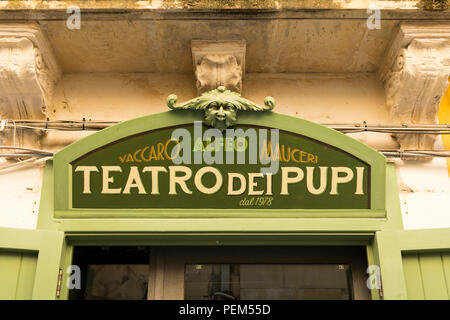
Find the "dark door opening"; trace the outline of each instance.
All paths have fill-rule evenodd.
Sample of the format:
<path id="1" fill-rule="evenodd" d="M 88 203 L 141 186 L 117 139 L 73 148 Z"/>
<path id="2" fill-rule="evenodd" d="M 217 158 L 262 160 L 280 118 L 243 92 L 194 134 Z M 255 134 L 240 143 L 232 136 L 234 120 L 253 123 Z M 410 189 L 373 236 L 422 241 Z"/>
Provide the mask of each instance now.
<path id="1" fill-rule="evenodd" d="M 367 273 L 366 247 L 362 246 L 218 246 L 205 247 L 197 246 L 171 247 L 126 247 L 116 246 L 102 247 L 74 247 L 73 265 L 79 265 L 81 273 L 81 289 L 71 289 L 69 299 L 171 299 L 202 300 L 307 300 L 338 299 L 342 300 L 363 299 L 370 299 L 370 293 L 366 285 Z"/>
<path id="2" fill-rule="evenodd" d="M 80 268 L 81 278 L 81 289 L 69 289 L 69 299 L 74 300 L 146 300 L 147 298 L 149 271 L 149 265 L 150 247 L 122 246 L 95 246 L 83 247 L 74 247 L 74 251 L 72 264 Z"/>
<path id="3" fill-rule="evenodd" d="M 353 300 L 352 278 L 350 265 L 346 264 L 247 264 L 186 264 L 185 276 L 184 299 L 189 300 L 318 300 Z"/>

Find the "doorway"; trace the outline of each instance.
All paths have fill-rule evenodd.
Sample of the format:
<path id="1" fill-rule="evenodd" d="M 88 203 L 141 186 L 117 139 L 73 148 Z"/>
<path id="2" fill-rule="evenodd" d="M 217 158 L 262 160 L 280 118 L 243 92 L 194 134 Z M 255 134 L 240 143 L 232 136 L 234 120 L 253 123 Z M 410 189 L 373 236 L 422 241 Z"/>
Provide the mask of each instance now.
<path id="1" fill-rule="evenodd" d="M 370 292 L 366 285 L 367 273 L 366 247 L 362 246 L 215 246 L 208 247 L 198 246 L 125 247 L 117 246 L 98 247 L 94 246 L 86 247 L 74 247 L 73 265 L 79 265 L 81 273 L 81 288 L 70 290 L 69 299 L 144 299 L 227 300 L 320 300 L 330 299 L 337 300 L 370 299 Z"/>

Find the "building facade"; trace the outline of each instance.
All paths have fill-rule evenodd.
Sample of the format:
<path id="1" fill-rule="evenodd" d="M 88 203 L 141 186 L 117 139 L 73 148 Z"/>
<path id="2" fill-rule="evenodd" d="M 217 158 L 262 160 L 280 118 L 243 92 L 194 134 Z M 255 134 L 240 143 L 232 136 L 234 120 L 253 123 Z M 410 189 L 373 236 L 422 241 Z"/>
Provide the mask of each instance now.
<path id="1" fill-rule="evenodd" d="M 445 1 L 282 1 L 0 1 L 0 133 L 2 154 L 0 172 L 0 259 L 1 299 L 450 299 L 450 136 L 450 12 Z"/>

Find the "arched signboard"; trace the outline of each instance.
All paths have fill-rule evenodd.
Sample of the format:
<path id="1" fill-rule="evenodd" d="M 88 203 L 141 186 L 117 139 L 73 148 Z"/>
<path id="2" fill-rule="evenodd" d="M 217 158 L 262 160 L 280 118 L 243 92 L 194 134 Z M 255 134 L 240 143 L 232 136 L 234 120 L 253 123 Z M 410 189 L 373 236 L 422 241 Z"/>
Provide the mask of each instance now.
<path id="1" fill-rule="evenodd" d="M 55 216 L 60 218 L 79 217 L 185 217 L 217 216 L 224 217 L 381 217 L 385 216 L 385 184 L 386 164 L 383 156 L 364 144 L 333 130 L 308 121 L 271 112 L 263 113 L 241 113 L 236 123 L 225 130 L 212 129 L 201 123 L 203 112 L 187 110 L 181 111 L 176 110 L 130 120 L 88 136 L 57 153 L 54 158 L 55 178 Z"/>

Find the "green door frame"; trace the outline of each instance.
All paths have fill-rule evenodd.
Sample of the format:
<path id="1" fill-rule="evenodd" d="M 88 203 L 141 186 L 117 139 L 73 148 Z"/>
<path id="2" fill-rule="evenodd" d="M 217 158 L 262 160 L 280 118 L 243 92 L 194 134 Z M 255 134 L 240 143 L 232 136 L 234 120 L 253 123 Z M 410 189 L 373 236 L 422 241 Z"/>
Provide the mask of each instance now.
<path id="1" fill-rule="evenodd" d="M 405 278 L 406 277 L 403 262 L 403 254 L 412 253 L 450 252 L 450 228 L 435 229 L 403 230 L 384 230 L 377 233 L 375 239 L 376 247 L 376 251 L 382 253 L 382 259 L 380 259 L 380 265 L 383 282 L 383 289 L 387 292 L 390 299 L 408 299 L 408 295 Z M 446 281 L 450 284 L 449 280 Z"/>
<path id="2" fill-rule="evenodd" d="M 62 262 L 61 257 L 65 255 L 64 232 L 51 230 L 35 230 L 4 228 L 0 228 L 0 251 L 27 252 L 31 252 L 37 254 L 37 261 L 32 294 L 32 299 L 55 299 L 57 286 L 59 269 Z"/>
<path id="3" fill-rule="evenodd" d="M 372 195 L 371 209 L 348 212 L 341 210 L 316 211 L 312 210 L 297 210 L 291 215 L 279 216 L 279 212 L 267 213 L 256 218 L 240 213 L 230 215 L 229 211 L 218 215 L 205 211 L 203 216 L 194 215 L 192 210 L 169 210 L 155 214 L 156 210 L 142 210 L 138 213 L 126 211 L 112 213 L 107 210 L 87 211 L 70 208 L 70 162 L 83 154 L 124 137 L 155 128 L 180 124 L 202 119 L 201 113 L 189 112 L 179 113 L 172 111 L 131 120 L 98 132 L 71 145 L 56 154 L 53 161 L 47 161 L 44 175 L 37 229 L 22 231 L 0 229 L 0 248 L 38 251 L 38 263 L 33 294 L 34 299 L 55 299 L 59 270 L 63 271 L 61 294 L 60 299 L 68 298 L 68 290 L 65 284 L 68 277 L 66 270 L 71 264 L 73 246 L 79 245 L 275 245 L 366 245 L 368 265 L 376 265 L 380 267 L 383 286 L 382 299 L 407 299 L 407 295 L 402 263 L 402 251 L 422 249 L 450 248 L 450 229 L 439 231 L 440 238 L 429 242 L 425 237 L 434 234 L 436 230 L 412 231 L 403 230 L 395 167 L 393 163 L 387 163 L 384 157 L 369 147 L 349 137 L 319 125 L 300 119 L 273 113 L 240 116 L 238 123 L 280 128 L 309 136 L 320 141 L 326 141 L 339 148 L 352 154 L 370 164 L 372 168 L 371 181 L 372 190 L 378 190 Z M 373 289 L 372 299 L 380 298 L 381 291 Z M 414 238 L 419 234 L 421 238 Z"/>
<path id="4" fill-rule="evenodd" d="M 387 229 L 401 229 L 402 225 L 394 165 L 387 166 L 385 158 L 370 147 L 336 131 L 305 120 L 275 113 L 241 113 L 237 123 L 279 128 L 328 143 L 368 163 L 371 168 L 370 182 L 372 191 L 370 210 L 290 210 L 284 213 L 279 210 L 258 211 L 258 220 L 252 212 L 235 210 L 231 216 L 229 210 L 203 210 L 200 216 L 193 210 L 118 210 L 83 210 L 71 208 L 71 186 L 70 163 L 84 154 L 128 136 L 163 127 L 176 126 L 202 119 L 202 112 L 188 111 L 179 112 L 171 111 L 130 120 L 91 135 L 67 147 L 56 154 L 53 162 L 48 163 L 45 172 L 38 227 L 63 231 L 67 242 L 63 271 L 71 264 L 71 253 L 74 245 L 122 245 L 126 244 L 153 245 L 362 245 L 367 247 L 368 264 L 379 264 L 376 258 L 380 256 L 373 246 L 373 240 L 377 232 Z M 380 294 L 374 289 L 372 293 L 373 298 L 377 298 Z M 67 298 L 67 290 L 62 290 L 61 298 Z M 68 275 L 64 272 L 64 282 Z"/>
<path id="5" fill-rule="evenodd" d="M 389 258 L 385 253 L 391 254 L 385 250 L 378 250 L 376 235 L 383 230 L 398 230 L 402 228 L 401 216 L 394 165 L 388 163 L 386 184 L 387 212 L 386 218 L 359 219 L 343 218 L 326 218 L 256 219 L 243 218 L 233 219 L 126 219 L 57 219 L 53 218 L 54 176 L 52 161 L 48 161 L 45 169 L 38 224 L 39 229 L 59 230 L 64 236 L 64 244 L 63 251 L 58 258 L 61 263 L 61 269 L 65 271 L 71 264 L 72 251 L 74 246 L 81 245 L 85 246 L 96 245 L 193 245 L 204 246 L 219 245 L 331 245 L 341 246 L 350 245 L 366 245 L 368 265 L 380 265 L 382 277 L 391 269 L 379 262 Z M 65 284 L 68 277 L 67 273 L 63 272 L 62 287 L 60 299 L 68 299 L 68 290 Z M 397 294 L 385 289 L 383 299 L 396 298 Z M 372 289 L 372 299 L 380 299 L 380 292 L 376 289 Z"/>
<path id="6" fill-rule="evenodd" d="M 71 264 L 73 246 L 79 245 L 197 245 L 201 246 L 222 245 L 359 245 L 366 245 L 368 265 L 376 265 L 380 267 L 383 286 L 383 297 L 378 290 L 372 289 L 372 299 L 408 299 L 401 254 L 408 252 L 441 251 L 450 251 L 450 229 L 403 230 L 402 225 L 395 170 L 395 165 L 388 163 L 386 184 L 387 219 L 373 219 L 364 222 L 353 219 L 301 219 L 294 228 L 291 223 L 276 223 L 272 220 L 266 221 L 256 221 L 251 228 L 249 219 L 236 219 L 219 228 L 216 223 L 201 220 L 177 219 L 177 224 L 172 221 L 166 224 L 159 219 L 147 221 L 123 220 L 119 222 L 100 219 L 94 222 L 95 226 L 90 223 L 76 219 L 59 220 L 53 219 L 53 166 L 50 160 L 45 169 L 38 223 L 38 230 L 0 229 L 0 248 L 12 250 L 22 250 L 40 252 L 33 293 L 33 299 L 55 299 L 58 274 L 59 269 L 63 270 L 63 283 L 60 299 L 68 299 L 68 290 L 65 284 L 68 277 L 66 270 Z M 173 227 L 178 225 L 178 231 Z"/>

